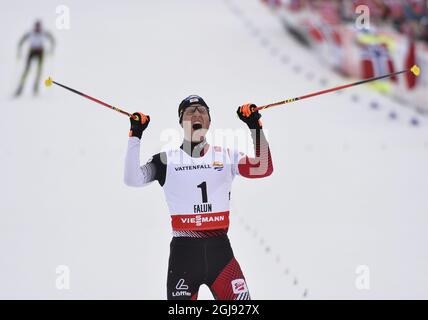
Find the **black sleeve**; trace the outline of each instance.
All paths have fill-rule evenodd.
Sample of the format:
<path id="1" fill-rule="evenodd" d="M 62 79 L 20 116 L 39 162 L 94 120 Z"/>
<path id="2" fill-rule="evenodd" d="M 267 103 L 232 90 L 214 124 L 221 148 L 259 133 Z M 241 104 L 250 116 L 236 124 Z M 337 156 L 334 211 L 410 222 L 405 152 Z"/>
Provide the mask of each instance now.
<path id="1" fill-rule="evenodd" d="M 166 172 L 166 154 L 164 151 L 153 156 L 151 161 L 155 166 L 156 170 L 155 175 L 155 180 L 159 181 L 160 186 L 163 186 L 165 182 Z"/>

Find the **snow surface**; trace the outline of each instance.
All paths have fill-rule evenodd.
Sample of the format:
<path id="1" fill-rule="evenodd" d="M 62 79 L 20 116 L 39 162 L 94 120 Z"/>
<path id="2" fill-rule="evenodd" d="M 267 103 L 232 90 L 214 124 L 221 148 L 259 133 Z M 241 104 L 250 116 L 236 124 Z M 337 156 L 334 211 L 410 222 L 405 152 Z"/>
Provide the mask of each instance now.
<path id="1" fill-rule="evenodd" d="M 152 121 L 143 138 L 141 157 L 142 163 L 163 147 L 162 134 L 169 129 L 179 130 L 176 113 L 179 101 L 189 94 L 201 94 L 211 107 L 212 129 L 245 129 L 234 113 L 238 105 L 250 101 L 261 105 L 348 82 L 333 73 L 285 33 L 277 17 L 257 0 L 241 0 L 75 1 L 69 2 L 71 30 L 57 30 L 55 26 L 57 0 L 29 1 L 18 0 L 3 4 L 0 16 L 2 22 L 0 52 L 0 162 L 0 298 L 105 299 L 165 299 L 170 230 L 170 220 L 161 188 L 155 183 L 143 189 L 128 188 L 123 182 L 123 170 L 129 121 L 121 115 L 55 86 L 33 98 L 30 77 L 23 98 L 11 99 L 24 60 L 16 61 L 16 45 L 20 36 L 31 27 L 35 18 L 41 18 L 57 39 L 57 51 L 47 61 L 44 75 L 132 112 L 141 111 L 150 114 Z M 272 177 L 259 180 L 236 179 L 233 187 L 230 237 L 235 254 L 243 269 L 253 299 L 363 299 L 428 298 L 428 138 L 427 119 L 366 87 L 361 86 L 276 108 L 263 112 L 263 122 L 268 133 L 275 167 Z M 70 290 L 58 290 L 55 286 L 59 264 L 70 267 Z M 358 266 L 368 266 L 370 273 L 370 290 L 359 290 L 356 286 Z M 201 286 L 200 299 L 212 299 L 209 290 Z"/>

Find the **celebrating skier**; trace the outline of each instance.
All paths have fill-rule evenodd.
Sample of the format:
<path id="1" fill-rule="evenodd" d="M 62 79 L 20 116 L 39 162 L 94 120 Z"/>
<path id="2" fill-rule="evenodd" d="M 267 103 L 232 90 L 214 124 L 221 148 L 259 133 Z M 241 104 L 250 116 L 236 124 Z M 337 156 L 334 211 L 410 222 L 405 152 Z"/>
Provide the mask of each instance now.
<path id="1" fill-rule="evenodd" d="M 229 208 L 232 180 L 238 175 L 248 178 L 261 178 L 269 176 L 273 171 L 273 166 L 269 146 L 264 134 L 259 114 L 254 104 L 247 104 L 238 108 L 237 115 L 250 128 L 253 141 L 255 157 L 251 158 L 240 152 L 219 146 L 210 146 L 205 138 L 211 122 L 210 109 L 201 97 L 193 95 L 181 101 L 178 110 L 179 122 L 184 130 L 184 139 L 180 148 L 156 154 L 144 165 L 140 167 L 140 147 L 142 135 L 150 121 L 150 116 L 135 112 L 130 118 L 131 126 L 125 163 L 124 181 L 128 186 L 143 187 L 156 180 L 163 188 L 171 217 L 173 233 L 170 249 L 167 284 L 167 299 L 197 299 L 198 291 L 201 284 L 206 284 L 210 289 L 215 299 L 226 300 L 249 300 L 250 296 L 247 285 L 239 264 L 235 258 L 227 234 L 229 223 Z"/>

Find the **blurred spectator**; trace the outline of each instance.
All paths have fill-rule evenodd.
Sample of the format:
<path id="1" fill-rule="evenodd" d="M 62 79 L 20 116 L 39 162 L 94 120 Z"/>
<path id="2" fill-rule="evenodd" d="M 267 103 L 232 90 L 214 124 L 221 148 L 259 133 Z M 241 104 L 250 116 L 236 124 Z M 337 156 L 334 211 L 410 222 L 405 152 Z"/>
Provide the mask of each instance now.
<path id="1" fill-rule="evenodd" d="M 419 40 L 428 41 L 428 0 L 283 0 L 279 2 L 274 0 L 276 6 L 285 5 L 290 11 L 297 11 L 308 8 L 317 11 L 326 23 L 331 24 L 336 24 L 346 22 L 350 23 L 355 20 L 357 16 L 356 9 L 359 5 L 364 5 L 368 7 L 370 11 L 370 22 L 374 27 L 385 26 L 390 26 L 397 31 Z M 267 0 L 262 0 L 265 2 L 270 2 Z"/>

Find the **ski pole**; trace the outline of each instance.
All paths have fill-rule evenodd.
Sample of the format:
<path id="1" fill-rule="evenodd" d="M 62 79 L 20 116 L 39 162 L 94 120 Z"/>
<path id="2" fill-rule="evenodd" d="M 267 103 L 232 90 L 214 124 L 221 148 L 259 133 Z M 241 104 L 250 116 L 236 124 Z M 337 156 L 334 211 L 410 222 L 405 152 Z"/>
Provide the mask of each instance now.
<path id="1" fill-rule="evenodd" d="M 72 92 L 77 94 L 97 103 L 109 108 L 120 113 L 129 117 L 133 117 L 134 120 L 138 120 L 138 117 L 131 114 L 125 111 L 99 100 L 86 94 L 64 85 L 55 81 L 54 82 L 50 76 L 49 78 L 45 80 L 45 87 L 49 87 L 53 84 L 57 85 Z"/>
<path id="2" fill-rule="evenodd" d="M 412 72 L 415 76 L 419 76 L 420 72 L 420 68 L 416 65 L 413 65 L 412 68 L 399 71 L 381 76 L 375 77 L 348 84 L 332 88 L 316 92 L 293 98 L 288 99 L 274 103 L 262 106 L 255 108 L 255 110 L 261 110 L 289 103 L 308 98 L 327 93 L 339 90 L 358 85 L 378 80 L 396 75 L 407 72 Z"/>

